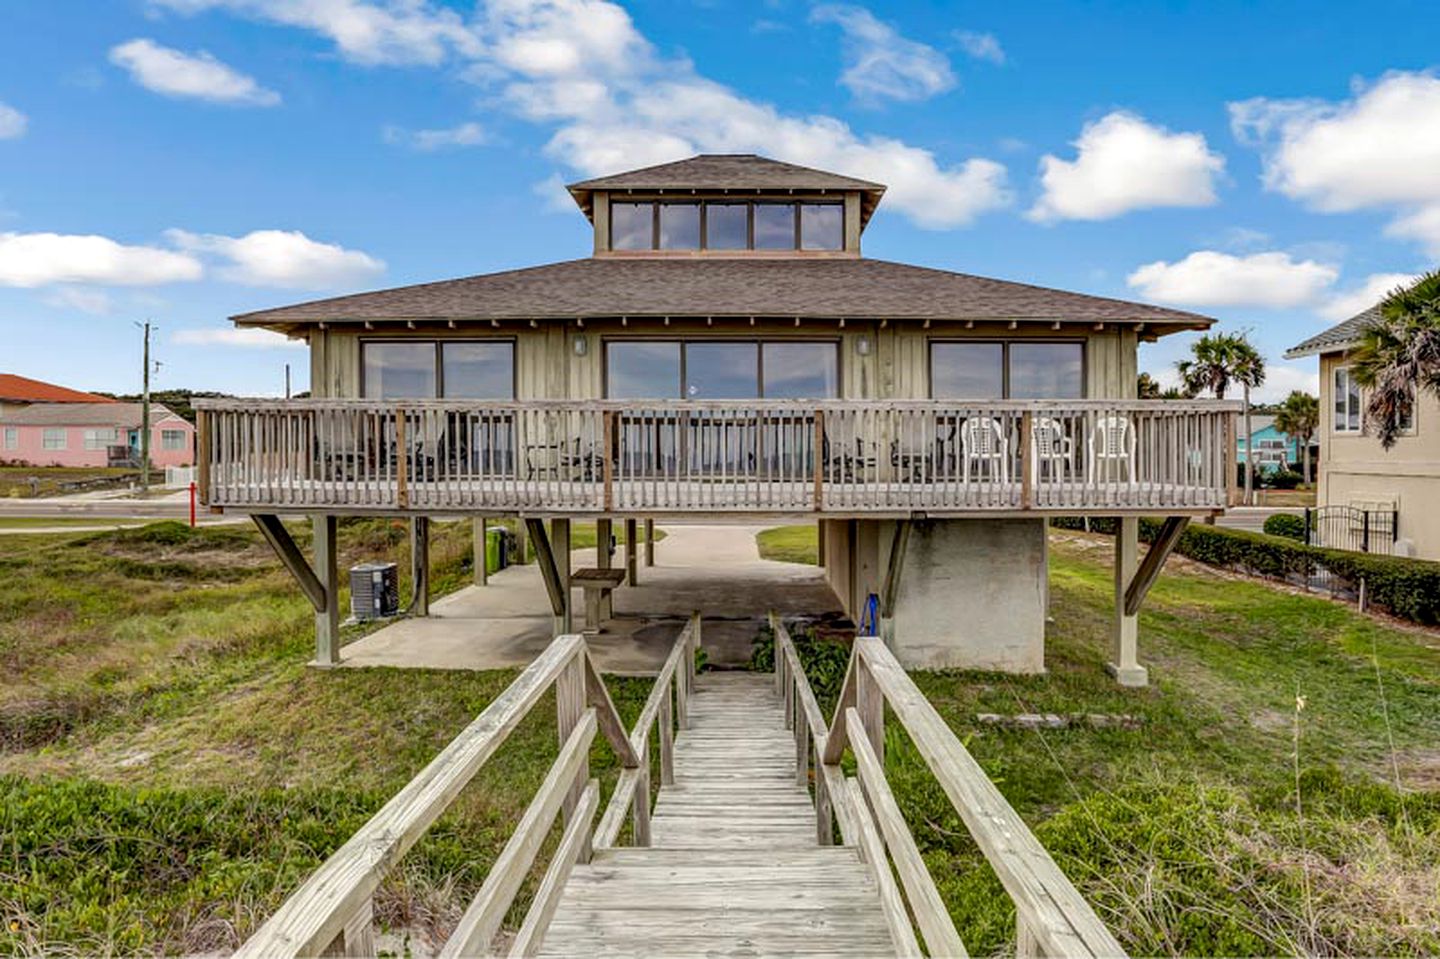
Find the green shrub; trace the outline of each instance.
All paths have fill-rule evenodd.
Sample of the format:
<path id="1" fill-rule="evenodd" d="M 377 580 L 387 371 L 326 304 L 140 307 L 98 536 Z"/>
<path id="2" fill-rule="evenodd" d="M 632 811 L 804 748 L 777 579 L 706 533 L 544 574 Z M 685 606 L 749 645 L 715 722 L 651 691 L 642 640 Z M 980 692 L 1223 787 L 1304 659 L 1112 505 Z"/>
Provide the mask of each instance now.
<path id="1" fill-rule="evenodd" d="M 1286 580 L 1309 577 L 1318 569 L 1327 569 L 1340 587 L 1357 593 L 1363 580 L 1370 603 L 1396 616 L 1424 625 L 1440 625 L 1440 562 L 1314 547 L 1283 537 L 1191 523 L 1176 544 L 1177 553 L 1206 564 L 1258 576 Z M 1159 520 L 1141 518 L 1138 535 L 1146 542 L 1153 541 L 1162 526 Z M 1116 526 L 1115 519 L 1097 518 L 1089 520 L 1090 531 L 1113 536 Z M 1084 529 L 1083 520 L 1066 517 L 1053 519 L 1051 524 L 1064 529 Z"/>
<path id="2" fill-rule="evenodd" d="M 851 655 L 850 645 L 837 640 L 818 637 L 811 627 L 793 629 L 791 635 L 803 668 L 818 702 L 827 716 L 838 698 Z M 773 633 L 767 623 L 754 640 L 749 668 L 758 672 L 770 672 L 774 670 L 775 645 Z"/>
<path id="3" fill-rule="evenodd" d="M 1286 513 L 1278 513 L 1267 518 L 1263 526 L 1263 531 L 1269 535 L 1304 541 L 1306 537 L 1305 521 L 1302 517 Z"/>
<path id="4" fill-rule="evenodd" d="M 1303 481 L 1303 476 L 1299 473 L 1289 470 L 1279 470 L 1265 475 L 1266 485 L 1274 489 L 1289 490 L 1296 489 Z"/>

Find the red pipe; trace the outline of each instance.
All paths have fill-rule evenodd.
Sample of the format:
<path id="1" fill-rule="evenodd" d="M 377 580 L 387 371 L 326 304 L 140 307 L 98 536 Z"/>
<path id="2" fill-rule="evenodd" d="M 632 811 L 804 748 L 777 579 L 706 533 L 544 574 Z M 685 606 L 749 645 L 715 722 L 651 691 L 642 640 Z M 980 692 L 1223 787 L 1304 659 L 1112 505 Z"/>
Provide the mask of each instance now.
<path id="1" fill-rule="evenodd" d="M 189 485 L 189 521 L 191 529 L 196 527 L 196 509 L 197 485 L 193 480 Z"/>

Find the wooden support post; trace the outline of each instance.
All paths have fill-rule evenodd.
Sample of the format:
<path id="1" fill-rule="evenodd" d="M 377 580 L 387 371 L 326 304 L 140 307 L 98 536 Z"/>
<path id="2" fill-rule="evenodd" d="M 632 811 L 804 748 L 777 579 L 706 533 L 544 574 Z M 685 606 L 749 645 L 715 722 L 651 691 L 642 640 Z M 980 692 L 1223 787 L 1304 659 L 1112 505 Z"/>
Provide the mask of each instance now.
<path id="1" fill-rule="evenodd" d="M 516 531 L 516 554 L 515 565 L 526 565 L 529 561 L 529 531 L 528 522 L 517 518 Z"/>
<path id="2" fill-rule="evenodd" d="M 337 521 L 335 515 L 317 515 L 312 517 L 312 533 L 315 578 L 323 590 L 324 608 L 318 608 L 315 615 L 316 633 L 316 665 L 331 666 L 339 664 L 339 578 L 337 556 Z"/>
<path id="3" fill-rule="evenodd" d="M 550 544 L 563 600 L 563 610 L 557 623 L 557 633 L 569 633 L 572 628 L 572 605 L 571 572 L 572 568 L 571 545 L 571 521 L 567 518 L 553 518 L 550 523 Z"/>
<path id="4" fill-rule="evenodd" d="M 637 540 L 638 530 L 637 520 L 629 517 L 625 522 L 625 536 L 626 540 L 625 557 L 627 584 L 633 587 L 638 585 L 638 544 Z M 647 541 L 646 545 L 647 555 L 651 550 L 647 537 L 653 532 L 652 521 L 646 520 Z M 653 562 L 646 565 L 653 565 Z"/>
<path id="5" fill-rule="evenodd" d="M 210 505 L 210 493 L 213 421 L 205 411 L 197 411 L 198 450 L 197 457 L 197 486 L 200 505 L 207 507 Z"/>
<path id="6" fill-rule="evenodd" d="M 283 564 L 295 579 L 316 611 L 324 611 L 327 604 L 326 588 L 277 515 L 256 514 L 251 517 Z M 312 523 L 317 522 L 324 517 L 312 517 Z"/>
<path id="7" fill-rule="evenodd" d="M 1157 578 L 1166 560 L 1177 544 L 1189 522 L 1189 516 L 1173 516 L 1166 519 L 1157 537 L 1151 544 L 1135 575 L 1126 588 L 1124 610 L 1127 615 L 1137 615 L 1145 597 Z"/>
<path id="8" fill-rule="evenodd" d="M 429 580 L 430 522 L 427 516 L 416 516 L 410 520 L 410 535 L 412 578 L 412 598 L 410 610 L 414 616 L 429 616 Z"/>
<path id="9" fill-rule="evenodd" d="M 847 735 L 852 738 L 863 734 L 869 742 L 879 761 L 884 764 L 884 714 L 885 704 L 883 692 L 870 674 L 868 666 L 858 657 L 851 657 L 856 671 L 856 697 L 855 708 L 864 726 L 863 730 L 847 729 Z"/>
<path id="10" fill-rule="evenodd" d="M 596 568 L 609 570 L 613 567 L 613 520 L 609 518 L 596 519 Z M 598 618 L 593 621 L 598 625 L 613 618 L 613 594 L 607 591 L 597 597 L 596 601 Z M 587 623 L 591 622 L 587 607 Z"/>
<path id="11" fill-rule="evenodd" d="M 473 572 L 474 584 L 478 586 L 485 586 L 488 582 L 487 546 L 488 522 L 486 517 L 476 517 L 472 521 L 474 568 Z"/>
<path id="12" fill-rule="evenodd" d="M 674 785 L 674 762 L 673 749 L 674 735 L 672 698 L 675 692 L 683 681 L 680 675 L 675 675 L 660 702 L 657 720 L 659 728 L 659 737 L 661 780 L 662 786 Z"/>
<path id="13" fill-rule="evenodd" d="M 632 841 L 636 847 L 648 847 L 651 842 L 650 813 L 650 770 L 649 747 L 647 740 L 641 752 L 636 787 L 632 800 Z"/>
<path id="14" fill-rule="evenodd" d="M 1114 572 L 1114 610 L 1112 628 L 1112 659 L 1106 668 L 1121 686 L 1142 687 L 1148 684 L 1148 672 L 1138 662 L 1137 654 L 1138 638 L 1138 616 L 1126 612 L 1126 593 L 1137 571 L 1138 537 L 1138 517 L 1129 516 L 1118 519 L 1115 541 Z"/>
<path id="15" fill-rule="evenodd" d="M 555 690 L 559 746 L 563 748 L 587 707 L 585 653 L 583 646 L 558 674 L 555 684 Z M 570 785 L 566 798 L 562 802 L 563 819 L 567 824 L 579 801 L 589 776 L 588 753 L 581 761 L 580 770 Z"/>
<path id="16" fill-rule="evenodd" d="M 645 567 L 653 567 L 655 564 L 655 527 L 653 519 L 647 518 L 644 522 Z"/>
<path id="17" fill-rule="evenodd" d="M 817 565 L 821 568 L 826 567 L 827 539 L 828 521 L 820 518 L 817 522 Z"/>

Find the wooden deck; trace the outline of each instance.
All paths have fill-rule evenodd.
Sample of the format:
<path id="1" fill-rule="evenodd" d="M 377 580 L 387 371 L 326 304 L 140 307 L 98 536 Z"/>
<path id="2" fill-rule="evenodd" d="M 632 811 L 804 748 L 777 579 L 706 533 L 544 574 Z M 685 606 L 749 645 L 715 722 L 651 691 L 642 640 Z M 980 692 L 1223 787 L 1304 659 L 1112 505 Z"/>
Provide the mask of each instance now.
<path id="1" fill-rule="evenodd" d="M 783 703 L 768 675 L 708 673 L 699 676 L 690 706 L 691 727 L 680 734 L 674 746 L 674 783 L 661 788 L 653 812 L 650 848 L 599 850 L 589 864 L 575 866 L 545 937 L 542 956 L 680 955 L 743 956 L 772 955 L 895 955 L 873 878 L 854 847 L 819 846 L 808 788 L 796 784 L 794 739 L 783 723 Z"/>
<path id="2" fill-rule="evenodd" d="M 201 497 L 211 508 L 252 512 L 525 514 L 530 515 L 674 515 L 697 512 L 848 517 L 1028 513 L 1213 513 L 1228 506 L 1234 476 L 1234 404 L 1198 401 L 998 401 L 983 403 L 936 401 L 719 401 L 705 402 L 539 401 L 526 404 L 470 401 L 259 400 L 199 402 Z"/>

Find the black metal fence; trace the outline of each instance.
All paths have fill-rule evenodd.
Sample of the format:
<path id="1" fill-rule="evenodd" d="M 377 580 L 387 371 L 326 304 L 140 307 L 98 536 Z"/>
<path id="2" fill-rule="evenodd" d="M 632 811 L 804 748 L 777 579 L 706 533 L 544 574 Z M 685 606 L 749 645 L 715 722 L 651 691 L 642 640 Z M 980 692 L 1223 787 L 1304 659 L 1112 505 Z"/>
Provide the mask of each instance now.
<path id="1" fill-rule="evenodd" d="M 1396 539 L 1398 523 L 1398 510 L 1367 510 L 1346 506 L 1326 506 L 1305 509 L 1306 544 L 1314 546 L 1352 551 L 1387 554 L 1391 553 Z"/>

